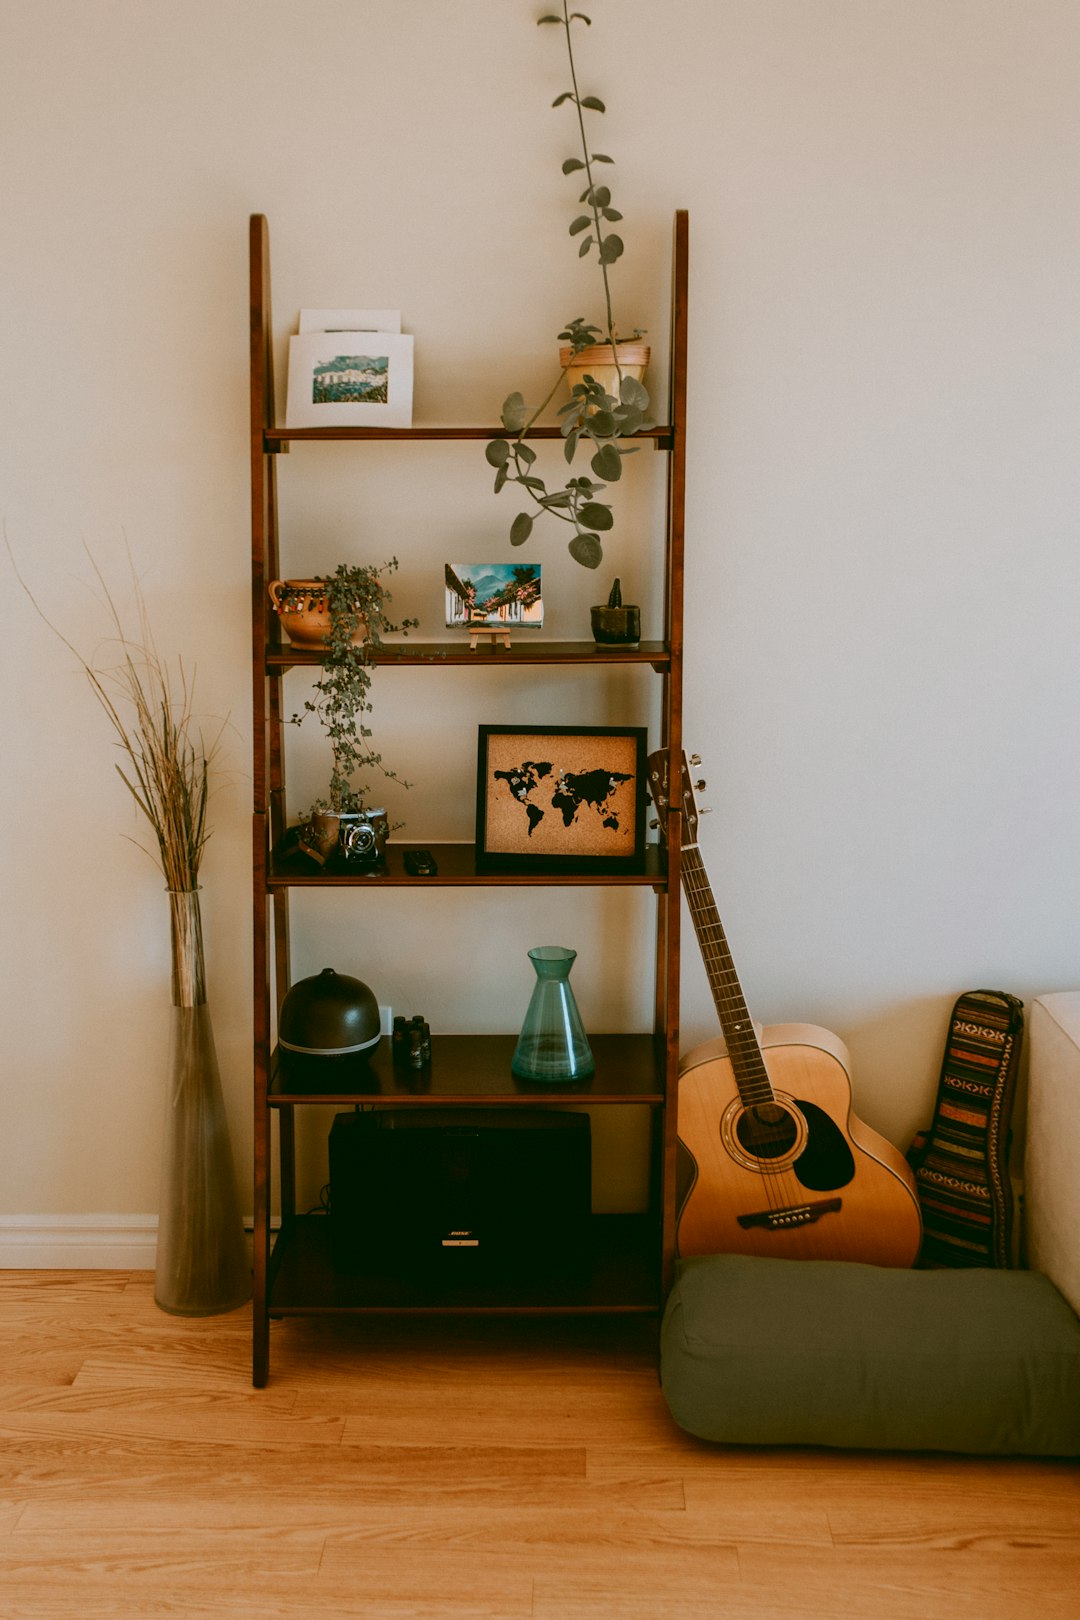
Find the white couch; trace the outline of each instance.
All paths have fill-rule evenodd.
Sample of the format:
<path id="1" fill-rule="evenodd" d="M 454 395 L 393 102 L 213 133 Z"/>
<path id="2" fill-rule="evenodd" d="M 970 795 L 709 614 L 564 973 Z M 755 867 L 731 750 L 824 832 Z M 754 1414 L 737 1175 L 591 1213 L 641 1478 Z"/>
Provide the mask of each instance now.
<path id="1" fill-rule="evenodd" d="M 1030 1004 L 1028 1015 L 1028 1052 L 1029 1064 L 1026 1149 L 1024 1159 L 1024 1183 L 1026 1260 L 1029 1268 L 1045 1273 L 1080 1316 L 1080 990 L 1043 995 Z"/>

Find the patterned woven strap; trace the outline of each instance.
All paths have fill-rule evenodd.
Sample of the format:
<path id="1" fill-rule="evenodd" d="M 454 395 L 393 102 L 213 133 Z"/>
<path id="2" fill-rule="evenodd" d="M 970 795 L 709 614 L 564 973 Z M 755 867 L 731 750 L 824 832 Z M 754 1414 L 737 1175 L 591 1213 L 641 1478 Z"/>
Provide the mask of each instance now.
<path id="1" fill-rule="evenodd" d="M 1004 992 L 978 989 L 961 995 L 953 1007 L 940 1077 L 934 1118 L 930 1129 L 916 1137 L 908 1156 L 915 1173 L 925 1232 L 919 1264 L 929 1267 L 1009 1267 L 1011 1250 L 1013 1202 L 1008 1172 L 1009 1127 L 1023 1032 L 1022 1002 Z"/>

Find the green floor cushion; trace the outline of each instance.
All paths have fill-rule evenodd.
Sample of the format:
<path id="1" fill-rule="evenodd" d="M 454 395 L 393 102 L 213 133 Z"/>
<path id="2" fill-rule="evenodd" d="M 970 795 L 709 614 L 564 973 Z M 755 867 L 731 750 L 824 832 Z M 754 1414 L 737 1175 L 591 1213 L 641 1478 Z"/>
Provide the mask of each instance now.
<path id="1" fill-rule="evenodd" d="M 845 1262 L 799 1261 L 718 1255 L 680 1261 L 661 1330 L 661 1382 L 674 1421 L 697 1437 L 719 1442 L 1062 1456 L 1080 1455 L 1080 1322 L 1047 1277 L 1035 1272 L 988 1270 L 906 1271 Z"/>

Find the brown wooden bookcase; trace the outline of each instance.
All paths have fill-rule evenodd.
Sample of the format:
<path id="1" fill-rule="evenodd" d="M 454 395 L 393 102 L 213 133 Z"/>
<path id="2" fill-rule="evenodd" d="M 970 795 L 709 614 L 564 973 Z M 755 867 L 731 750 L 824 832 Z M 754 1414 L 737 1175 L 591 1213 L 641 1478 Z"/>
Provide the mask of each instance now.
<path id="1" fill-rule="evenodd" d="M 293 873 L 271 855 L 287 827 L 282 677 L 291 666 L 319 663 L 321 654 L 285 644 L 268 599 L 267 582 L 282 575 L 278 525 L 278 456 L 311 440 L 335 440 L 357 449 L 366 440 L 485 440 L 504 431 L 494 426 L 292 429 L 276 425 L 268 225 L 263 215 L 250 219 L 250 348 L 252 539 L 254 1154 L 253 1382 L 261 1388 L 269 1376 L 271 1318 L 374 1312 L 659 1313 L 668 1288 L 674 1259 L 680 939 L 680 822 L 677 808 L 667 818 L 667 848 L 651 846 L 644 870 L 633 874 L 551 876 L 478 873 L 471 845 L 434 844 L 438 875 L 419 879 L 408 876 L 392 842 L 384 874 L 379 877 Z M 384 1040 L 359 1091 L 329 1093 L 287 1090 L 277 1072 L 273 1038 L 276 1008 L 290 984 L 289 899 L 293 886 L 379 888 L 416 885 L 644 885 L 656 893 L 653 1033 L 589 1035 L 597 1066 L 592 1077 L 569 1087 L 529 1089 L 510 1076 L 515 1035 L 433 1035 L 431 1083 L 418 1093 L 394 1069 Z M 332 1266 L 326 1216 L 300 1214 L 296 1208 L 295 1111 L 316 1104 L 416 1107 L 556 1107 L 567 1104 L 639 1104 L 652 1112 L 650 1206 L 644 1214 L 592 1216 L 588 1265 L 560 1275 L 519 1275 L 506 1284 L 419 1285 L 374 1266 L 371 1274 L 338 1274 Z M 663 639 L 629 647 L 550 641 L 470 650 L 462 643 L 394 643 L 377 650 L 376 661 L 383 666 L 544 665 L 571 671 L 581 680 L 603 680 L 605 669 L 632 664 L 651 666 L 661 684 L 661 735 L 649 745 L 667 747 L 678 761 L 682 748 L 683 604 L 688 215 L 680 210 L 674 217 L 669 409 L 667 425 L 639 435 L 667 457 Z M 271 1168 L 276 1136 L 280 1185 L 280 1229 L 271 1233 Z M 532 437 L 560 438 L 558 427 L 534 429 Z"/>

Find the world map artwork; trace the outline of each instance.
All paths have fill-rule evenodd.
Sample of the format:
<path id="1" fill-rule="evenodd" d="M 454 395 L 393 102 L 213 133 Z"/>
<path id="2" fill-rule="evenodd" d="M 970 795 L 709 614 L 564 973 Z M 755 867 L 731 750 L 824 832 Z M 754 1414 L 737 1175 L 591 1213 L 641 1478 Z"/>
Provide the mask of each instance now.
<path id="1" fill-rule="evenodd" d="M 513 732 L 488 736 L 486 826 L 488 852 L 529 856 L 634 857 L 638 840 L 639 788 L 634 736 Z"/>
<path id="2" fill-rule="evenodd" d="M 593 810 L 601 817 L 603 826 L 613 832 L 619 832 L 621 814 L 613 798 L 620 784 L 631 781 L 631 775 L 599 768 L 581 773 L 560 771 L 550 784 L 544 780 L 553 776 L 554 767 L 551 761 L 526 761 L 511 769 L 492 773 L 495 779 L 505 781 L 514 797 L 523 806 L 530 838 L 549 813 L 559 814 L 564 828 L 569 828 L 581 813 Z"/>

